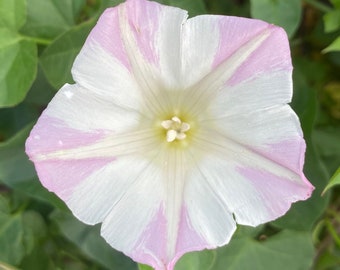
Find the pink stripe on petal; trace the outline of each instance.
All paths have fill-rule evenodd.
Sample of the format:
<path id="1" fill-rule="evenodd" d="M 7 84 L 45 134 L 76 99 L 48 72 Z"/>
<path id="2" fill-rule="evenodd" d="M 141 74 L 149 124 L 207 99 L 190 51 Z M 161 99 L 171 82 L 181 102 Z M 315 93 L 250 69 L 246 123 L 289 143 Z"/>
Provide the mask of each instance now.
<path id="1" fill-rule="evenodd" d="M 262 170 L 258 170 L 253 168 L 238 168 L 237 171 L 248 180 L 257 191 L 255 194 L 249 194 L 249 202 L 236 212 L 235 211 L 237 223 L 248 225 L 255 225 L 275 219 L 285 214 L 289 209 L 292 203 L 301 200 L 305 200 L 309 198 L 314 188 L 306 179 L 302 173 L 300 183 L 293 182 L 291 179 L 287 179 Z M 265 213 L 264 209 L 268 210 Z"/>
<path id="2" fill-rule="evenodd" d="M 212 246 L 207 243 L 191 226 L 186 207 L 184 206 L 183 205 L 181 213 L 181 217 L 179 227 L 178 237 L 176 249 L 176 255 L 170 263 L 171 269 L 173 268 L 175 264 L 181 256 L 188 252 L 201 250 L 205 248 L 212 248 Z"/>
<path id="3" fill-rule="evenodd" d="M 108 52 L 115 58 L 119 60 L 128 70 L 131 70 L 131 66 L 124 47 L 120 25 L 119 19 L 118 8 L 110 8 L 106 9 L 99 19 L 96 26 L 93 29 L 87 39 L 85 45 L 85 47 L 87 43 L 95 42 Z"/>
<path id="4" fill-rule="evenodd" d="M 270 35 L 249 57 L 236 71 L 230 79 L 227 84 L 231 86 L 235 85 L 252 77 L 256 77 L 262 73 L 267 72 L 272 72 L 276 70 L 292 70 L 292 66 L 290 53 L 290 49 L 288 41 L 286 34 L 283 29 L 275 26 L 270 26 L 272 31 Z"/>
<path id="5" fill-rule="evenodd" d="M 43 154 L 54 151 L 61 150 L 70 149 L 91 144 L 92 144 L 105 137 L 108 134 L 104 131 L 95 130 L 87 132 L 74 129 L 65 125 L 63 121 L 59 119 L 51 117 L 45 114 L 43 114 L 31 132 L 29 137 L 26 142 L 26 151 L 29 156 L 34 160 L 34 155 L 43 153 Z"/>
<path id="6" fill-rule="evenodd" d="M 213 68 L 215 68 L 229 57 L 244 44 L 246 43 L 267 28 L 268 24 L 263 21 L 243 18 L 233 17 L 221 17 L 219 25 L 220 39 L 219 45 L 215 57 L 213 64 Z"/>
<path id="7" fill-rule="evenodd" d="M 133 33 L 139 49 L 144 57 L 151 63 L 157 64 L 159 60 L 157 53 L 157 41 L 156 35 L 159 30 L 160 24 L 159 26 L 160 14 L 162 6 L 154 2 L 135 0 L 130 0 L 126 2 L 127 16 L 129 21 L 130 29 Z"/>
<path id="8" fill-rule="evenodd" d="M 176 247 L 175 256 L 172 258 L 168 258 L 167 253 L 167 244 L 169 243 L 166 238 L 167 234 L 167 221 L 161 206 L 159 210 L 143 233 L 136 245 L 136 252 L 131 255 L 133 259 L 144 264 L 152 265 L 155 269 L 160 270 L 166 269 L 167 270 L 173 270 L 176 263 L 180 257 L 187 252 L 201 250 L 210 246 L 192 229 L 188 220 L 187 211 L 184 205 L 182 208 Z M 143 246 L 143 248 L 139 247 Z"/>
<path id="9" fill-rule="evenodd" d="M 71 160 L 51 160 L 41 161 L 35 162 L 35 166 L 40 180 L 45 187 L 50 191 L 54 192 L 61 198 L 66 201 L 71 197 L 74 189 L 83 181 L 94 172 L 100 169 L 106 165 L 114 160 L 114 158 L 92 158 L 94 159 Z"/>
<path id="10" fill-rule="evenodd" d="M 138 242 L 137 241 L 135 252 L 131 256 L 134 260 L 139 262 L 153 266 L 156 269 L 165 269 L 168 260 L 166 253 L 166 244 L 167 240 L 166 238 L 167 222 L 165 216 L 163 212 L 163 207 L 160 207 L 158 211 L 153 218 L 148 226 L 142 234 Z"/>
<path id="11" fill-rule="evenodd" d="M 294 139 L 286 140 L 273 144 L 269 144 L 265 150 L 258 150 L 258 152 L 270 159 L 297 173 L 301 173 L 303 169 L 306 146 L 305 142 L 303 138 L 298 138 Z"/>

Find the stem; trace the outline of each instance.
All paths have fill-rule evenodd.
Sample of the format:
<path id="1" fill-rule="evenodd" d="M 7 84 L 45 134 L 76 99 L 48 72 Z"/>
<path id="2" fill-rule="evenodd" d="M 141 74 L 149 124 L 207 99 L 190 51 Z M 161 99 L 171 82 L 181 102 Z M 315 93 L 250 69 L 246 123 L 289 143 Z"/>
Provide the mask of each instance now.
<path id="1" fill-rule="evenodd" d="M 332 11 L 333 9 L 327 5 L 324 4 L 316 0 L 303 0 L 307 3 L 319 10 L 326 13 Z"/>
<path id="2" fill-rule="evenodd" d="M 336 229 L 336 227 L 335 229 L 333 225 L 328 219 L 326 222 L 326 226 L 330 234 L 337 245 L 338 246 L 340 247 L 340 239 L 338 235 L 338 233 Z"/>
<path id="3" fill-rule="evenodd" d="M 28 41 L 31 41 L 37 43 L 37 44 L 46 46 L 51 44 L 52 42 L 52 40 L 40 38 L 27 36 L 22 36 L 22 38 Z"/>

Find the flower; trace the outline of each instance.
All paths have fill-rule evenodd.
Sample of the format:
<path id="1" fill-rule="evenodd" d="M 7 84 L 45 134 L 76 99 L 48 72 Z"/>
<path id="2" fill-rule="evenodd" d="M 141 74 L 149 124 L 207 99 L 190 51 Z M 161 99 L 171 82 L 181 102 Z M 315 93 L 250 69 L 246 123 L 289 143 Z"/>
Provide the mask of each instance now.
<path id="1" fill-rule="evenodd" d="M 292 95 L 292 69 L 289 46 L 285 32 L 280 28 L 258 20 L 234 17 L 206 15 L 187 19 L 187 11 L 144 0 L 129 0 L 118 6 L 106 10 L 90 34 L 75 61 L 72 71 L 75 84 L 62 87 L 42 114 L 26 142 L 26 151 L 33 162 L 43 185 L 63 199 L 76 217 L 88 224 L 102 223 L 101 234 L 111 246 L 123 252 L 138 262 L 151 265 L 156 269 L 173 269 L 175 262 L 186 252 L 221 246 L 228 243 L 238 224 L 254 226 L 276 219 L 286 213 L 293 202 L 310 198 L 313 187 L 303 175 L 305 144 L 298 118 L 289 106 Z"/>

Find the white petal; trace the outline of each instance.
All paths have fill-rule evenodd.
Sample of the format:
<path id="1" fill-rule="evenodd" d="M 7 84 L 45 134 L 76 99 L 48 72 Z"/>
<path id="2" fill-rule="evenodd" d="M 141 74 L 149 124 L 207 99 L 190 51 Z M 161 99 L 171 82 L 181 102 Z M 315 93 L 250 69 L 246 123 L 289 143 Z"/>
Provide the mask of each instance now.
<path id="1" fill-rule="evenodd" d="M 270 221 L 279 217 L 285 213 L 290 207 L 291 203 L 308 198 L 313 188 L 308 184 L 303 176 L 297 175 L 293 181 L 289 172 L 271 170 L 266 163 L 262 164 L 263 159 L 255 159 L 250 156 L 245 154 L 243 162 L 238 162 L 234 160 L 235 155 L 242 155 L 242 153 L 230 153 L 231 149 L 224 149 L 224 154 L 215 155 L 217 154 L 207 155 L 201 159 L 197 159 L 199 166 L 200 172 L 206 182 L 216 200 L 224 206 L 224 212 L 234 213 L 236 220 L 239 224 L 255 226 Z M 224 218 L 220 211 L 219 217 L 216 213 L 215 222 L 222 222 Z M 212 146 L 207 147 L 212 148 Z"/>
<path id="2" fill-rule="evenodd" d="M 220 34 L 218 24 L 221 18 L 218 16 L 207 16 L 203 15 L 190 18 L 183 27 L 182 55 L 182 62 L 181 66 L 182 70 L 181 79 L 181 87 L 189 87 L 197 82 L 211 71 L 219 43 Z"/>
<path id="3" fill-rule="evenodd" d="M 218 186 L 216 186 L 211 182 L 211 178 L 214 171 L 210 172 L 209 170 L 205 171 L 206 167 L 201 161 L 190 171 L 186 180 L 186 187 L 184 196 L 185 204 L 187 208 L 189 220 L 192 227 L 205 241 L 205 245 L 200 248 L 214 248 L 228 243 L 236 228 L 236 223 L 233 218 L 232 212 L 224 201 L 224 197 L 219 196 Z"/>
<path id="4" fill-rule="evenodd" d="M 89 89 L 103 93 L 111 97 L 116 103 L 140 110 L 140 100 L 144 101 L 143 111 L 151 113 L 162 112 L 162 105 L 168 104 L 168 97 L 165 97 L 166 93 L 159 95 L 159 91 L 172 88 L 178 88 L 181 45 L 181 35 L 182 25 L 187 17 L 187 13 L 180 9 L 161 5 L 154 2 L 135 0 L 130 0 L 123 4 L 106 10 L 91 33 L 75 62 L 72 71 L 75 81 Z M 125 87 L 126 82 L 133 82 L 138 84 L 137 88 Z"/>
<path id="5" fill-rule="evenodd" d="M 82 221 L 89 224 L 95 224 L 103 221 L 110 211 L 114 208 L 130 189 L 133 189 L 136 184 L 138 186 L 140 175 L 150 166 L 150 162 L 148 159 L 129 155 L 118 158 L 100 170 L 94 172 L 80 183 L 73 191 L 72 195 L 66 202 L 74 214 Z"/>
<path id="6" fill-rule="evenodd" d="M 251 112 L 240 113 L 236 115 L 232 115 L 217 119 L 213 122 L 224 135 L 234 141 L 244 146 L 260 153 L 272 160 L 277 162 L 288 168 L 296 172 L 301 172 L 302 170 L 305 145 L 299 121 L 296 115 L 288 105 L 283 105 Z"/>
<path id="7" fill-rule="evenodd" d="M 117 134 L 130 129 L 139 123 L 143 116 L 140 113 L 133 109 L 122 107 L 109 97 L 101 95 L 77 85 L 66 85 L 59 90 L 57 94 L 49 104 L 46 110 L 44 111 L 44 115 L 62 121 L 66 126 L 85 131 L 113 131 Z"/>
<path id="8" fill-rule="evenodd" d="M 221 89 L 211 103 L 211 105 L 208 109 L 207 117 L 212 116 L 216 118 L 222 118 L 231 115 L 235 115 L 250 113 L 277 105 L 285 104 L 290 102 L 292 97 L 292 72 L 283 70 L 283 71 L 270 72 L 263 74 L 259 77 L 250 79 L 233 86 L 226 86 Z"/>

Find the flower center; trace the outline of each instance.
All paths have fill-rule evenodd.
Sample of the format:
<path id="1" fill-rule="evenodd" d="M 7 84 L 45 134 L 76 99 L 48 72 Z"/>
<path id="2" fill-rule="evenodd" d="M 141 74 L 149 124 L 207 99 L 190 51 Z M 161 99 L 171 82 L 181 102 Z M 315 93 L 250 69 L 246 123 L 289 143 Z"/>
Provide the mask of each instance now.
<path id="1" fill-rule="evenodd" d="M 186 133 L 190 128 L 190 124 L 183 122 L 176 116 L 175 116 L 170 119 L 172 120 L 165 120 L 161 122 L 162 127 L 167 130 L 166 137 L 167 142 L 172 142 L 176 140 L 184 140 L 186 137 L 185 131 Z"/>

